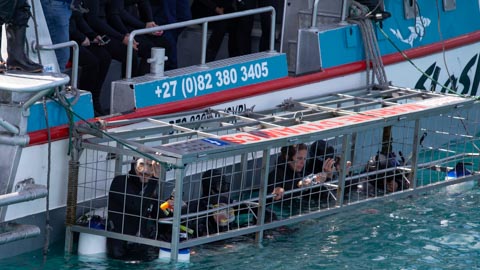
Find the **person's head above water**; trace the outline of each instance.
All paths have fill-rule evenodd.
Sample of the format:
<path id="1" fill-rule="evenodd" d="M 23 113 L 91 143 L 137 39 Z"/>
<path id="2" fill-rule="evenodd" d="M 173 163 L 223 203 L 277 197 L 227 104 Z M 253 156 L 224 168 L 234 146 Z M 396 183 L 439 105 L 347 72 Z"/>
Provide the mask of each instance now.
<path id="1" fill-rule="evenodd" d="M 136 158 L 132 168 L 131 172 L 133 171 L 140 179 L 140 181 L 144 183 L 148 182 L 149 179 L 154 177 L 158 177 L 160 168 L 160 164 L 158 164 L 158 162 L 146 158 L 140 157 L 141 158 Z"/>
<path id="2" fill-rule="evenodd" d="M 384 153 L 379 153 L 373 157 L 369 160 L 365 169 L 366 172 L 377 172 L 377 173 L 369 175 L 368 178 L 375 181 L 375 185 L 377 188 L 384 189 L 388 192 L 394 192 L 401 188 L 409 188 L 409 183 L 407 179 L 405 182 L 405 177 L 398 169 L 393 169 L 400 165 L 394 153 L 382 154 Z"/>
<path id="3" fill-rule="evenodd" d="M 288 146 L 285 146 L 281 148 L 281 160 L 283 160 L 287 162 L 291 169 L 297 172 L 300 172 L 304 170 L 304 168 L 308 153 L 308 148 L 305 144 L 301 143 L 299 144 L 292 145 Z"/>

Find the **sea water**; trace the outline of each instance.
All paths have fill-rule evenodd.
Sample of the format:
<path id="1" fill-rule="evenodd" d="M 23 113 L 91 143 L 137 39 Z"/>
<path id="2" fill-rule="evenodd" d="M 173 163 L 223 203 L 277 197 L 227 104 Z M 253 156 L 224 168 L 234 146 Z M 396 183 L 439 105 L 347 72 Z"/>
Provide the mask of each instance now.
<path id="1" fill-rule="evenodd" d="M 374 203 L 364 207 L 334 215 L 306 221 L 290 226 L 287 230 L 270 232 L 264 240 L 261 246 L 256 245 L 251 237 L 242 237 L 227 241 L 192 248 L 190 263 L 171 263 L 159 260 L 147 263 L 118 261 L 100 258 L 63 254 L 63 242 L 53 245 L 47 258 L 43 258 L 41 250 L 0 261 L 0 269 L 121 269 L 125 270 L 138 269 L 300 269 L 480 269 L 480 189 L 477 182 L 470 182 L 406 198 Z"/>

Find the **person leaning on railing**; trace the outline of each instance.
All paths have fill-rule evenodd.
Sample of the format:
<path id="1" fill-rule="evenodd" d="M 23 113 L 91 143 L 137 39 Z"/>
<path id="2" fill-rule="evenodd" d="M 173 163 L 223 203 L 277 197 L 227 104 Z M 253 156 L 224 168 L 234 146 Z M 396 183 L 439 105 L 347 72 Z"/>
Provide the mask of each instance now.
<path id="1" fill-rule="evenodd" d="M 190 220 L 187 227 L 194 231 L 193 237 L 209 236 L 209 235 L 249 226 L 257 223 L 258 209 L 258 204 L 245 201 L 237 202 L 231 198 L 231 193 L 230 182 L 225 174 L 223 174 L 221 169 L 212 169 L 204 172 L 202 175 L 201 188 L 202 186 L 201 197 L 197 200 L 188 202 L 188 214 L 200 213 Z M 266 209 L 265 220 L 266 223 L 277 219 L 275 214 Z M 203 214 L 200 212 L 208 212 Z"/>
<path id="2" fill-rule="evenodd" d="M 324 183 L 327 179 L 327 173 L 320 173 L 315 175 L 313 180 L 304 183 L 305 169 L 308 153 L 308 145 L 301 143 L 301 144 L 286 146 L 281 148 L 281 152 L 274 169 L 269 173 L 268 182 L 268 187 L 267 192 L 273 195 L 273 201 L 285 200 L 286 199 L 297 198 L 301 194 L 293 193 L 295 194 L 284 195 L 285 191 L 289 191 L 298 188 L 309 186 L 314 181 L 317 183 Z"/>
<path id="3" fill-rule="evenodd" d="M 186 21 L 191 20 L 192 18 L 190 7 L 190 0 L 151 0 L 152 12 L 154 20 L 157 25 L 163 25 Z M 180 35 L 184 28 L 175 28 L 177 29 L 166 30 L 164 34 L 165 37 L 171 45 L 171 52 L 169 61 L 173 68 L 175 68 L 178 66 L 177 55 L 177 42 Z"/>

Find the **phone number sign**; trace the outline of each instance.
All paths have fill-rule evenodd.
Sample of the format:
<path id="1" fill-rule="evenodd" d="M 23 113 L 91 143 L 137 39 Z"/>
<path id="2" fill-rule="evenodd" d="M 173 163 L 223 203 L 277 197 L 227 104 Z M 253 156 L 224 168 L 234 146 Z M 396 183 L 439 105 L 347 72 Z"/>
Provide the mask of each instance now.
<path id="1" fill-rule="evenodd" d="M 172 102 L 184 100 L 194 97 L 215 93 L 231 89 L 285 77 L 288 75 L 288 71 L 285 54 L 276 54 L 271 56 L 250 61 L 225 66 L 191 73 L 184 75 L 166 78 L 149 82 L 135 84 L 134 89 L 135 93 L 136 107 L 139 108 Z"/>

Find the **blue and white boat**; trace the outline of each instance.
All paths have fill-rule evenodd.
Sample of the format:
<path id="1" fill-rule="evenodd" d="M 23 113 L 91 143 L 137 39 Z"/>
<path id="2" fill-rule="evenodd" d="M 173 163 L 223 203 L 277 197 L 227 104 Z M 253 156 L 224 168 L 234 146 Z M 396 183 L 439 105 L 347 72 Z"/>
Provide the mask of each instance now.
<path id="1" fill-rule="evenodd" d="M 266 110 L 291 98 L 306 100 L 310 97 L 343 92 L 348 89 L 381 88 L 389 84 L 412 88 L 469 96 L 478 96 L 480 78 L 480 0 L 429 0 L 377 1 L 383 12 L 378 15 L 358 12 L 350 16 L 351 0 L 299 0 L 282 2 L 277 6 L 162 26 L 151 31 L 187 27 L 179 38 L 179 69 L 162 72 L 152 67 L 153 74 L 130 79 L 128 67 L 126 79 L 114 79 L 108 86 L 110 115 L 102 117 L 102 124 L 111 122 L 166 115 L 171 123 L 195 122 L 207 116 L 198 109 L 214 108 L 237 113 L 253 110 Z M 61 239 L 64 235 L 71 140 L 71 125 L 82 120 L 95 121 L 91 95 L 86 88 L 79 91 L 64 91 L 62 85 L 76 85 L 76 70 L 70 78 L 58 74 L 51 43 L 39 2 L 35 1 L 39 40 L 29 40 L 38 45 L 45 69 L 45 74 L 35 75 L 8 73 L 0 74 L 0 202 L 0 258 L 12 256 L 44 246 L 45 240 L 46 224 L 50 227 L 50 241 Z M 270 50 L 232 58 L 222 58 L 222 52 L 215 62 L 205 63 L 206 28 L 198 27 L 208 21 L 267 12 L 273 16 Z M 55 88 L 62 98 L 41 100 L 43 96 L 49 95 Z M 252 33 L 252 44 L 258 43 L 258 30 Z M 145 34 L 148 30 L 137 30 L 133 34 Z M 72 113 L 65 109 L 71 105 Z M 33 58 L 36 51 L 30 51 Z"/>

